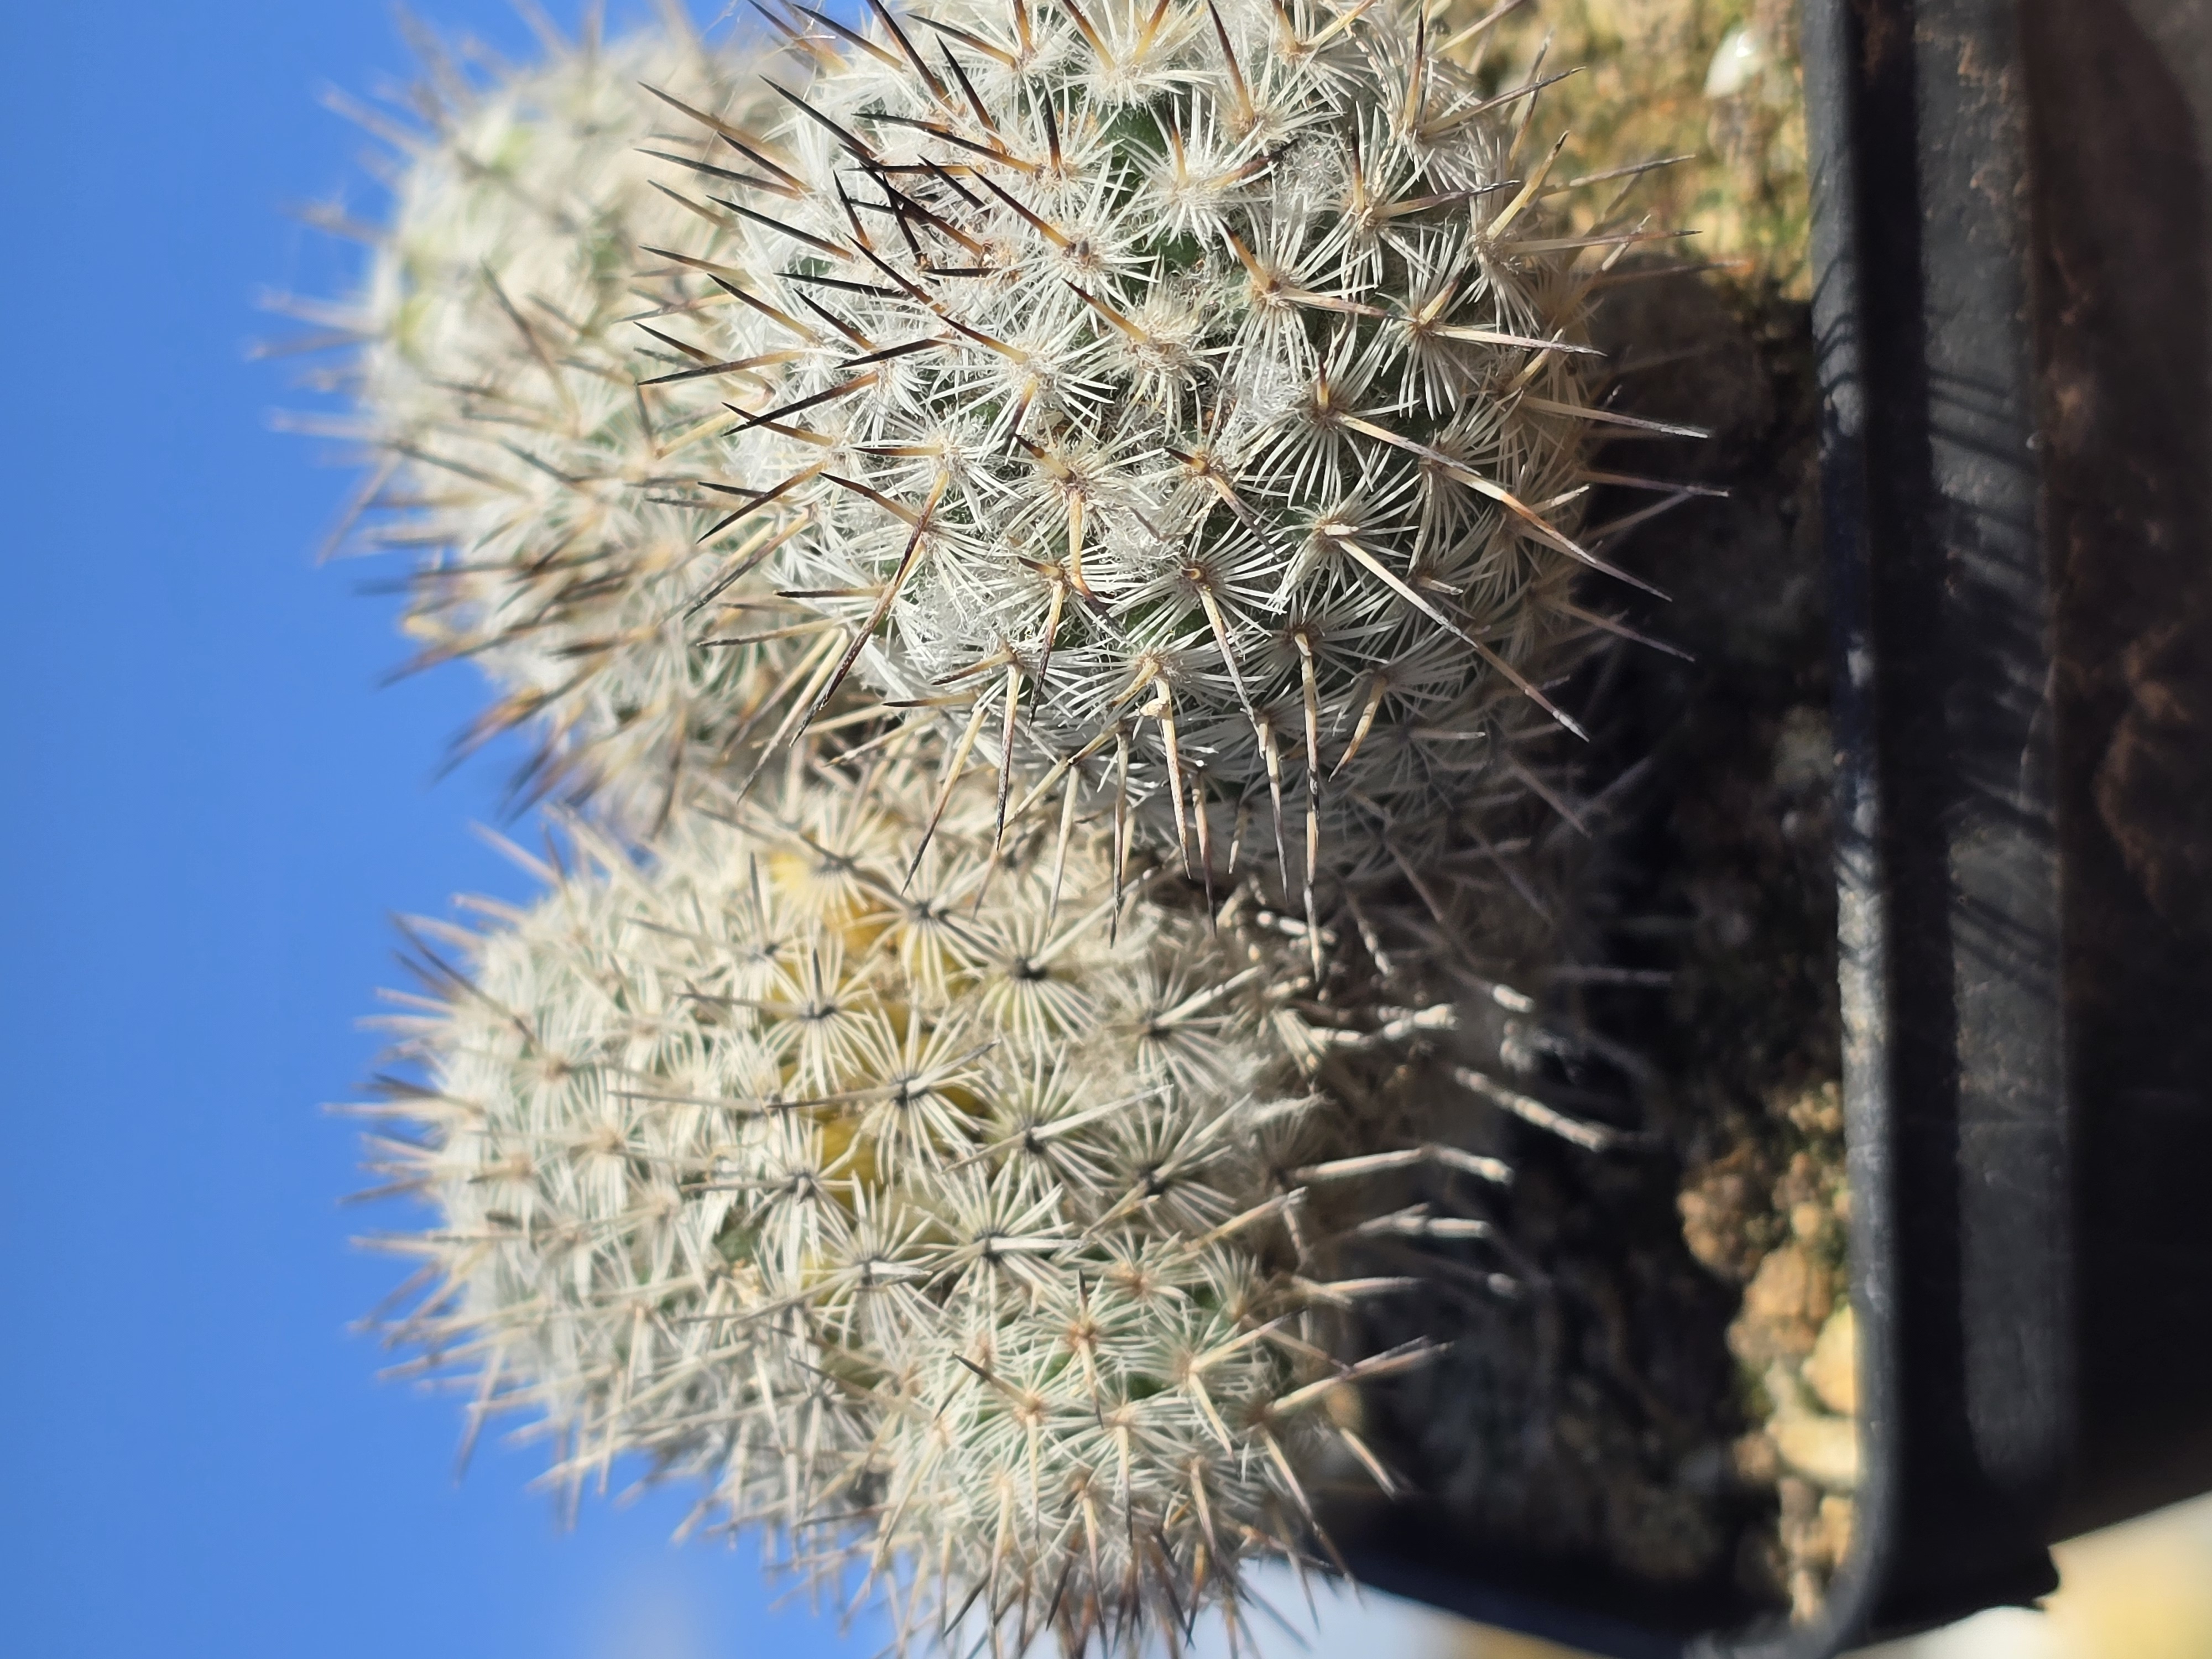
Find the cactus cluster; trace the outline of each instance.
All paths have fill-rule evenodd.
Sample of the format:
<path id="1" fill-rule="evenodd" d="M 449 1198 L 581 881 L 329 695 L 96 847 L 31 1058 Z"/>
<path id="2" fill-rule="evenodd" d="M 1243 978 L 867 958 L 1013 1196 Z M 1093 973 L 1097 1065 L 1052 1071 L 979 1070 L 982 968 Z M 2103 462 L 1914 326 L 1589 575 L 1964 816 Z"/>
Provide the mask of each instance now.
<path id="1" fill-rule="evenodd" d="M 1363 1355 L 1362 1298 L 1403 1289 L 1424 1249 L 1480 1249 L 1493 1235 L 1468 1188 L 1508 1180 L 1497 1126 L 1510 1115 L 1595 1147 L 1607 1142 L 1494 1073 L 1537 1065 L 1529 1000 L 1499 982 L 1550 915 L 1530 830 L 1565 807 L 1551 734 L 1575 727 L 1553 692 L 1601 617 L 1575 597 L 1607 535 L 1579 520 L 1589 465 L 1594 407 L 1579 332 L 1589 286 L 1640 229 L 1551 230 L 1564 168 L 1532 124 L 1540 73 L 1486 91 L 1419 14 L 1398 0 L 933 0 L 901 20 L 873 1 L 865 28 L 787 6 L 769 64 L 667 31 L 569 46 L 486 84 L 438 60 L 349 331 L 373 543 L 416 554 L 406 623 L 429 661 L 475 659 L 499 690 L 478 730 L 537 729 L 526 789 L 585 802 L 538 903 L 426 939 L 377 1161 L 439 1220 L 380 1242 L 422 1265 L 390 1336 L 475 1390 L 471 1417 L 529 1416 L 571 1489 L 625 1462 L 701 1483 L 700 1516 L 765 1528 L 799 1571 L 888 1604 L 905 1638 L 1125 1652 L 1214 1607 L 1238 1626 L 1250 1560 L 1332 1561 L 1315 1483 L 1394 1477 L 1359 1431 L 1354 1383 L 1423 1358 L 1426 1344 Z M 1460 1277 L 1505 1286 L 1495 1259 Z"/>
<path id="2" fill-rule="evenodd" d="M 1310 1501 L 1297 1475 L 1320 1440 L 1373 1454 L 1326 1410 L 1330 1395 L 1376 1368 L 1328 1361 L 1329 1309 L 1364 1287 L 1310 1279 L 1327 1241 L 1287 1250 L 1278 1220 L 1314 1099 L 1293 1064 L 1296 975 L 1255 935 L 1118 898 L 1103 849 L 1040 830 L 997 841 L 988 778 L 973 771 L 946 796 L 929 773 L 896 761 L 860 789 L 831 772 L 793 780 L 780 800 L 678 815 L 646 867 L 586 826 L 574 830 L 580 860 L 532 909 L 456 939 L 465 960 L 422 951 L 430 994 L 395 1021 L 426 1078 L 397 1109 L 429 1133 L 392 1144 L 382 1172 L 437 1205 L 442 1225 L 389 1242 L 428 1267 L 434 1284 L 398 1333 L 473 1379 L 477 1414 L 529 1408 L 560 1443 L 556 1474 L 574 1482 L 634 1453 L 703 1484 L 703 1507 L 785 1534 L 797 1562 L 836 1582 L 856 1558 L 902 1590 L 890 1598 L 908 1634 L 978 1619 L 1018 1651 L 1049 1628 L 1073 1650 L 1235 1595 L 1242 1562 L 1255 1551 L 1310 1553 Z"/>

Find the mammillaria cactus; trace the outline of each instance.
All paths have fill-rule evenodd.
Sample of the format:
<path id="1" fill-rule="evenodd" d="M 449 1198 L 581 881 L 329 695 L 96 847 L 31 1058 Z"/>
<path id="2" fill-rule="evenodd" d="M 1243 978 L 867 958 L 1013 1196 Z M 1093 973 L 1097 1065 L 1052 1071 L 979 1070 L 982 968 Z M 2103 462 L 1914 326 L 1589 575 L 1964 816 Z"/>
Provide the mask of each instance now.
<path id="1" fill-rule="evenodd" d="M 370 117 L 408 160 L 348 328 L 362 343 L 349 378 L 357 413 L 349 429 L 377 459 L 364 503 L 377 511 L 367 542 L 422 553 L 407 618 L 426 663 L 473 659 L 501 693 L 471 736 L 534 726 L 541 744 L 520 785 L 526 793 L 600 794 L 614 822 L 644 829 L 668 811 L 686 774 L 725 768 L 773 736 L 782 705 L 803 689 L 802 651 L 778 626 L 791 620 L 762 583 L 732 585 L 699 616 L 685 612 L 721 562 L 696 550 L 694 517 L 670 492 L 707 462 L 701 446 L 727 419 L 715 398 L 639 392 L 671 295 L 639 246 L 675 239 L 690 214 L 654 185 L 655 150 L 685 157 L 704 149 L 690 133 L 652 136 L 641 80 L 719 104 L 743 69 L 675 25 L 612 42 L 554 43 L 542 64 L 481 85 L 440 58 L 414 109 L 430 124 L 424 134 Z M 702 625 L 744 643 L 692 650 L 686 629 Z"/>
<path id="2" fill-rule="evenodd" d="M 1346 1383 L 1412 1356 L 1348 1366 L 1329 1358 L 1331 1309 L 1376 1285 L 1315 1282 L 1331 1255 L 1325 1206 L 1285 1231 L 1312 1095 L 1293 1064 L 1303 954 L 1117 890 L 1100 838 L 1036 830 L 998 841 L 989 775 L 974 771 L 951 790 L 896 762 L 866 782 L 823 774 L 733 813 L 679 812 L 644 866 L 588 828 L 574 832 L 589 868 L 558 875 L 544 902 L 461 939 L 468 969 L 432 965 L 434 993 L 403 1025 L 429 1080 L 390 1110 L 427 1133 L 388 1145 L 386 1171 L 440 1206 L 441 1225 L 388 1243 L 423 1260 L 434 1288 L 394 1329 L 438 1368 L 474 1374 L 477 1413 L 534 1410 L 560 1442 L 557 1474 L 573 1482 L 633 1454 L 706 1484 L 702 1507 L 782 1531 L 803 1566 L 848 1590 L 858 1563 L 912 1636 L 978 1621 L 1018 1651 L 1049 1630 L 1069 1648 L 1132 1648 L 1149 1624 L 1238 1602 L 1244 1563 L 1316 1547 L 1306 1486 L 1323 1446 L 1373 1466 L 1373 1454 L 1325 1408 Z"/>
<path id="3" fill-rule="evenodd" d="M 881 1595 L 907 1638 L 1125 1651 L 1214 1606 L 1237 1621 L 1251 1559 L 1330 1558 L 1312 1487 L 1349 1471 L 1390 1486 L 1347 1386 L 1423 1357 L 1425 1339 L 1379 1352 L 1359 1309 L 1429 1247 L 1483 1248 L 1492 1228 L 1462 1183 L 1507 1178 L 1487 1143 L 1504 1112 L 1597 1150 L 1612 1141 L 1489 1073 L 1538 1066 L 1534 1002 L 1503 984 L 1551 920 L 1534 818 L 1564 806 L 1544 744 L 1573 723 L 1552 693 L 1599 617 L 1572 594 L 1604 543 L 1578 520 L 1588 465 L 1592 407 L 1579 334 L 1591 266 L 1643 233 L 1547 229 L 1560 149 L 1530 136 L 1540 75 L 1486 94 L 1401 0 L 934 0 L 902 22 L 875 2 L 866 30 L 799 7 L 781 22 L 792 62 L 757 83 L 685 36 L 568 49 L 485 90 L 441 76 L 362 305 L 361 433 L 384 457 L 376 540 L 428 548 L 409 618 L 430 660 L 473 656 L 504 689 L 483 727 L 541 726 L 532 785 L 601 799 L 535 908 L 496 911 L 400 1024 L 423 1078 L 380 1111 L 420 1133 L 383 1143 L 387 1173 L 442 1212 L 434 1230 L 386 1241 L 423 1261 L 424 1297 L 390 1328 L 430 1371 L 473 1382 L 475 1416 L 534 1413 L 571 1487 L 626 1459 L 704 1484 L 700 1513 L 767 1527 L 817 1582 Z M 1463 1289 L 1512 1289 L 1493 1263 L 1455 1263 Z"/>
<path id="4" fill-rule="evenodd" d="M 720 227 L 669 252 L 697 272 L 682 380 L 718 382 L 735 414 L 702 478 L 726 569 L 746 568 L 768 525 L 795 526 L 773 558 L 785 585 L 846 629 L 833 684 L 855 669 L 894 701 L 935 711 L 1010 775 L 1017 802 L 1067 771 L 1133 802 L 1151 837 L 1211 878 L 1230 844 L 1291 880 L 1372 876 L 1450 842 L 1485 794 L 1530 795 L 1533 738 L 1573 723 L 1545 690 L 1595 619 L 1571 595 L 1579 572 L 1612 569 L 1577 529 L 1592 410 L 1579 371 L 1587 249 L 1624 249 L 1637 230 L 1558 236 L 1545 228 L 1560 149 L 1530 137 L 1539 78 L 1486 96 L 1400 0 L 1335 9 L 1301 0 L 929 0 L 900 21 L 879 3 L 866 32 L 809 11 L 788 40 L 799 85 L 769 80 L 783 113 L 771 124 L 693 108 L 717 155 L 687 163 L 695 204 Z"/>

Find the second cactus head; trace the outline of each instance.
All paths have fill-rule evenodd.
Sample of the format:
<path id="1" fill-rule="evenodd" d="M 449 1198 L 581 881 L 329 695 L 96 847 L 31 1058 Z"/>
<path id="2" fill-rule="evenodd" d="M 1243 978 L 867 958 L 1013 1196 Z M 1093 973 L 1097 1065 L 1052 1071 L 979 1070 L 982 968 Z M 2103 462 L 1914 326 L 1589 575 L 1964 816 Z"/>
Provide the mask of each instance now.
<path id="1" fill-rule="evenodd" d="M 1579 339 L 1589 240 L 1547 228 L 1559 151 L 1529 132 L 1537 81 L 1488 94 L 1397 0 L 1345 12 L 1293 1 L 934 0 L 861 32 L 818 15 L 769 80 L 781 114 L 768 123 L 692 109 L 719 146 L 678 181 L 703 223 L 683 250 L 701 307 L 673 331 L 732 413 L 700 486 L 726 569 L 744 568 L 772 538 L 781 586 L 835 624 L 812 698 L 857 675 L 1017 776 L 1016 800 L 1064 773 L 1126 802 L 1143 835 L 1211 872 L 1237 854 L 1293 881 L 1370 875 L 1439 845 L 1486 790 L 1526 793 L 1532 741 L 1572 722 L 1547 691 L 1587 620 L 1570 590 L 1602 556 L 1576 538 L 1589 410 Z"/>

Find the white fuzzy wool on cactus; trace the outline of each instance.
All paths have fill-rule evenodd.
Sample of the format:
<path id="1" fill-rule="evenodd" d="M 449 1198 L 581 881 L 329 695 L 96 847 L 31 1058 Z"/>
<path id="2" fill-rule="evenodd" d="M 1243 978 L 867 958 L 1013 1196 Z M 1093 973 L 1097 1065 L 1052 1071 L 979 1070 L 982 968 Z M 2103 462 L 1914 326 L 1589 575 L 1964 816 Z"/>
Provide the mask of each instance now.
<path id="1" fill-rule="evenodd" d="M 1402 0 L 1336 9 L 1305 0 L 928 0 L 905 15 L 791 34 L 775 122 L 694 108 L 720 148 L 681 185 L 715 225 L 680 245 L 702 304 L 677 332 L 736 412 L 701 483 L 726 570 L 747 568 L 772 534 L 781 584 L 840 625 L 839 657 L 815 698 L 855 671 L 895 702 L 939 713 L 951 740 L 1019 775 L 1017 804 L 1066 773 L 1128 800 L 1147 836 L 1212 878 L 1232 848 L 1291 884 L 1371 875 L 1456 841 L 1487 798 L 1529 799 L 1536 740 L 1571 722 L 1546 691 L 1594 620 L 1571 595 L 1579 572 L 1612 568 L 1577 530 L 1590 422 L 1577 335 L 1593 264 L 1638 233 L 1562 236 L 1547 228 L 1559 149 L 1530 137 L 1540 77 L 1487 96 Z"/>
<path id="2" fill-rule="evenodd" d="M 1012 1652 L 1051 1632 L 1069 1650 L 1133 1650 L 1156 1620 L 1178 1626 L 1210 1604 L 1237 1616 L 1246 1562 L 1315 1547 L 1302 1472 L 1326 1446 L 1373 1458 L 1325 1407 L 1345 1384 L 1395 1364 L 1324 1362 L 1333 1288 L 1283 1243 L 1284 1173 L 1307 1097 L 1285 1055 L 1300 963 L 1209 930 L 1202 917 L 1120 894 L 1098 836 L 1017 831 L 1000 843 L 988 772 L 951 787 L 894 762 L 867 783 L 814 778 L 724 817 L 679 812 L 647 866 L 580 828 L 586 870 L 555 873 L 545 900 L 459 940 L 465 965 L 425 958 L 433 991 L 401 1024 L 428 1082 L 381 1110 L 421 1133 L 385 1143 L 386 1173 L 440 1210 L 433 1229 L 384 1243 L 422 1261 L 430 1290 L 392 1331 L 474 1389 L 473 1417 L 524 1410 L 558 1442 L 556 1476 L 574 1484 L 629 1455 L 705 1485 L 700 1510 L 781 1533 L 799 1568 L 848 1592 L 863 1575 L 914 1638 L 988 1625 Z"/>
<path id="3" fill-rule="evenodd" d="M 688 160 L 705 152 L 696 131 L 658 134 L 644 82 L 743 112 L 753 64 L 710 52 L 686 33 L 651 31 L 611 43 L 554 44 L 544 61 L 481 85 L 434 53 L 415 112 L 430 123 L 426 133 L 377 119 L 375 128 L 404 154 L 389 226 L 377 235 L 367 283 L 345 325 L 362 343 L 350 381 L 358 412 L 348 429 L 377 459 L 364 503 L 374 511 L 364 541 L 420 556 L 407 623 L 426 663 L 473 659 L 501 693 L 470 737 L 533 727 L 541 744 L 520 790 L 599 796 L 614 822 L 644 829 L 669 811 L 688 775 L 724 768 L 773 734 L 799 648 L 777 629 L 789 618 L 763 581 L 732 583 L 696 615 L 686 613 L 724 562 L 696 549 L 694 514 L 672 495 L 710 461 L 704 446 L 727 417 L 714 396 L 637 391 L 670 307 L 683 305 L 640 246 L 676 240 L 692 216 L 655 185 L 659 151 Z M 700 631 L 741 637 L 738 644 L 693 649 Z"/>

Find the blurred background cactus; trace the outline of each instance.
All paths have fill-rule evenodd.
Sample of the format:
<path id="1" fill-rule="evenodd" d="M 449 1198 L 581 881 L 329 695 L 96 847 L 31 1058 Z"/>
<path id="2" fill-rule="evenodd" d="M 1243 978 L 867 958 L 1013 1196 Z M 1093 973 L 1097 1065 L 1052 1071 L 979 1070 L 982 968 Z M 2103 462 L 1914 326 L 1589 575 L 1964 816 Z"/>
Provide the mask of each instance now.
<path id="1" fill-rule="evenodd" d="M 422 35 L 425 75 L 410 107 L 388 112 L 343 104 L 395 152 L 391 222 L 363 233 L 374 248 L 365 288 L 337 319 L 359 349 L 332 380 L 350 391 L 357 414 L 337 431 L 372 453 L 355 545 L 415 555 L 405 628 L 421 647 L 415 668 L 460 659 L 477 664 L 497 695 L 459 744 L 464 750 L 509 729 L 532 734 L 535 757 L 514 782 L 519 798 L 597 799 L 610 820 L 641 832 L 667 814 L 690 775 L 729 769 L 759 751 L 796 654 L 776 632 L 780 605 L 760 582 L 731 585 L 704 621 L 759 636 L 711 653 L 688 649 L 689 607 L 719 562 L 698 549 L 692 514 L 670 497 L 704 462 L 700 447 L 724 419 L 718 402 L 640 392 L 635 350 L 659 305 L 641 245 L 674 240 L 690 214 L 655 185 L 656 146 L 684 157 L 706 149 L 694 133 L 652 134 L 640 82 L 719 104 L 766 96 L 742 76 L 743 60 L 708 51 L 674 10 L 664 28 L 608 42 L 548 34 L 541 63 L 490 75 Z"/>

